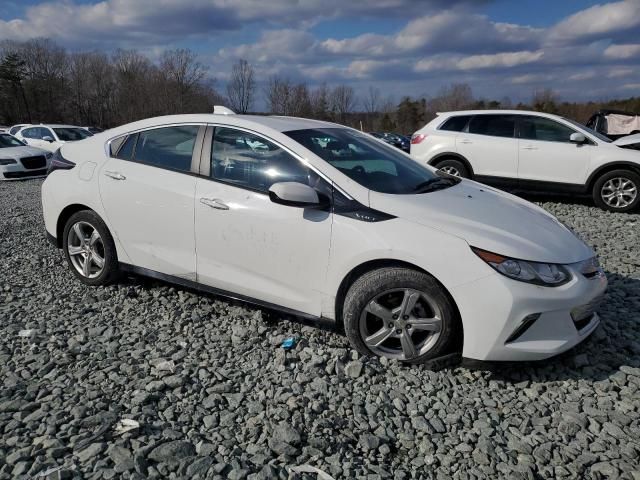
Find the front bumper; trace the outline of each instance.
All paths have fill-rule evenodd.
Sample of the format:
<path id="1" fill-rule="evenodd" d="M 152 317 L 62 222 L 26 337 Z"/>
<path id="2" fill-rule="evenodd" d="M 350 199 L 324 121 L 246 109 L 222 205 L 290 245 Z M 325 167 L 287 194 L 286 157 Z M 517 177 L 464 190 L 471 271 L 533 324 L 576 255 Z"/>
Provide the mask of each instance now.
<path id="1" fill-rule="evenodd" d="M 573 278 L 570 282 L 559 287 L 542 287 L 512 280 L 497 273 L 473 282 L 457 287 L 451 292 L 460 310 L 464 331 L 463 356 L 470 359 L 488 361 L 524 361 L 545 359 L 570 349 L 588 337 L 596 328 L 600 321 L 598 314 L 592 310 L 607 289 L 607 278 L 602 274 L 589 278 L 572 269 Z M 527 318 L 535 318 L 524 331 L 517 332 Z M 572 310 L 576 319 L 572 318 Z"/>
<path id="2" fill-rule="evenodd" d="M 43 168 L 27 169 L 17 160 L 18 163 L 14 164 L 0 166 L 0 180 L 16 180 L 32 178 L 39 178 L 46 177 L 48 166 L 50 162 L 47 160 L 46 164 Z"/>

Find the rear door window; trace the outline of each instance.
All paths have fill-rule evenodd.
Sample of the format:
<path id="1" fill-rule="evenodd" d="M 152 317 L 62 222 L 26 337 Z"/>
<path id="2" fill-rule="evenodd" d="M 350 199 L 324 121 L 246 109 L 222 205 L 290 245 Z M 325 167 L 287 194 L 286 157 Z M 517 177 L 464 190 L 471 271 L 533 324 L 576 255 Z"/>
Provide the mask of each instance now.
<path id="1" fill-rule="evenodd" d="M 513 138 L 515 134 L 515 117 L 511 115 L 485 114 L 473 116 L 469 124 L 469 133 L 491 136 Z"/>
<path id="2" fill-rule="evenodd" d="M 160 128 L 139 132 L 134 155 L 135 161 L 158 167 L 184 172 L 191 171 L 192 156 L 197 135 L 200 127 L 196 125 L 186 125 Z"/>

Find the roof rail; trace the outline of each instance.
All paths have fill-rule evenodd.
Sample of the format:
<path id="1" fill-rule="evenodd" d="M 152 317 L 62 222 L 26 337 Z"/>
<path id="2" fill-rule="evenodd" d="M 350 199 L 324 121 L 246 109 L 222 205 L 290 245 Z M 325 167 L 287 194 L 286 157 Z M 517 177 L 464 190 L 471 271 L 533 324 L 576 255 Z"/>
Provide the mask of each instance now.
<path id="1" fill-rule="evenodd" d="M 228 115 L 235 114 L 235 112 L 228 108 L 223 106 L 217 105 L 216 106 L 215 104 L 213 113 L 216 114 Z"/>

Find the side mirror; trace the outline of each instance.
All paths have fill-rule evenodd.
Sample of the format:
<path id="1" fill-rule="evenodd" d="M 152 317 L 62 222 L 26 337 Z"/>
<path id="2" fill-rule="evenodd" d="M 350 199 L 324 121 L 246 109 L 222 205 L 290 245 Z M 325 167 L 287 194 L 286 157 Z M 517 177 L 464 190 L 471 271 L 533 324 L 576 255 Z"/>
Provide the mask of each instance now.
<path id="1" fill-rule="evenodd" d="M 304 208 L 315 207 L 323 207 L 328 203 L 321 200 L 316 190 L 305 184 L 297 182 L 279 182 L 273 184 L 269 190 L 269 196 L 272 202 L 288 206 Z"/>
<path id="2" fill-rule="evenodd" d="M 50 143 L 54 142 L 54 139 L 50 136 L 45 136 L 41 139 Z"/>
<path id="3" fill-rule="evenodd" d="M 580 144 L 585 144 L 587 140 L 585 136 L 581 133 L 575 132 L 570 135 L 570 142 Z"/>

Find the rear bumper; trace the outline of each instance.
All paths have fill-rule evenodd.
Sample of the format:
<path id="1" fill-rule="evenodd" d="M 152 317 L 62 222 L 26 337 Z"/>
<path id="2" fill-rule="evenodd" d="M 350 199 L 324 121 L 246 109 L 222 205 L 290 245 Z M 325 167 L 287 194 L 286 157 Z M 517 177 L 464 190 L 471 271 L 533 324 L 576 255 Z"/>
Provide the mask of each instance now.
<path id="1" fill-rule="evenodd" d="M 607 281 L 604 275 L 587 279 L 578 272 L 572 272 L 574 277 L 568 284 L 558 287 L 542 287 L 515 281 L 497 274 L 460 286 L 452 291 L 461 315 L 464 331 L 463 357 L 475 360 L 492 361 L 521 361 L 540 360 L 557 355 L 570 349 L 584 340 L 597 328 L 601 318 L 591 308 L 606 291 Z M 588 313 L 575 320 L 572 316 L 584 305 Z M 518 331 L 527 317 L 536 319 L 525 328 Z"/>

